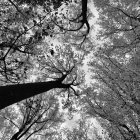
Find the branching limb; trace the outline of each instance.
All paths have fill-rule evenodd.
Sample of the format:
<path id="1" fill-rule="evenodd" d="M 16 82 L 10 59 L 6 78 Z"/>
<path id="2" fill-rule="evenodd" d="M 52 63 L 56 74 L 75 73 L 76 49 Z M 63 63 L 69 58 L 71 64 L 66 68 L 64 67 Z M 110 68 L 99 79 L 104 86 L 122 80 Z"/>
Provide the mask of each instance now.
<path id="1" fill-rule="evenodd" d="M 14 2 L 10 0 L 8 0 L 16 9 L 20 14 L 26 18 L 26 16 L 21 12 L 16 4 L 14 4 Z"/>
<path id="2" fill-rule="evenodd" d="M 88 34 L 90 30 L 90 26 L 88 21 L 87 18 L 87 4 L 88 0 L 81 0 L 82 6 L 82 10 L 81 14 L 74 19 L 68 21 L 76 23 L 79 24 L 77 23 L 81 24 L 78 28 L 72 29 L 65 28 L 62 26 L 61 26 L 58 24 L 53 20 L 52 20 L 54 24 L 60 28 L 60 29 L 68 31 L 80 31 L 78 30 L 82 29 L 82 28 L 85 24 L 87 28 L 86 36 Z"/>

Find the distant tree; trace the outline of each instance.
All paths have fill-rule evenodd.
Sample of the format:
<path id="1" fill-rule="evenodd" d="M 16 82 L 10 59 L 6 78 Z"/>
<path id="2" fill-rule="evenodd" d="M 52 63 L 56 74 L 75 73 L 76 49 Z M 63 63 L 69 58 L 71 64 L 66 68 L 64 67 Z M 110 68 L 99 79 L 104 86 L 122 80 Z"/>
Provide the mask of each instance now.
<path id="1" fill-rule="evenodd" d="M 129 60 L 128 62 L 121 63 L 114 58 L 112 58 L 108 56 L 102 55 L 102 59 L 100 56 L 100 60 L 99 62 L 93 61 L 90 66 L 93 66 L 93 70 L 94 74 L 93 79 L 97 81 L 96 82 L 93 86 L 93 87 L 87 89 L 82 93 L 87 93 L 85 98 L 83 98 L 83 102 L 85 102 L 85 112 L 86 112 L 91 116 L 93 116 L 99 118 L 99 122 L 101 122 L 102 126 L 107 130 L 111 139 L 116 140 L 121 139 L 119 140 L 125 139 L 123 140 L 130 139 L 138 139 L 140 135 L 139 122 L 139 117 L 140 113 L 139 106 L 140 108 L 139 91 L 139 73 L 134 65 L 134 61 Z M 129 64 L 133 64 L 132 68 L 131 65 Z"/>
<path id="2" fill-rule="evenodd" d="M 41 139 L 49 137 L 49 135 L 53 135 L 51 134 L 55 133 L 55 129 L 61 124 L 63 120 L 63 116 L 59 113 L 59 105 L 57 100 L 51 95 L 49 95 L 45 97 L 44 95 L 40 95 L 26 100 L 22 102 L 15 106 L 15 108 L 11 108 L 12 111 L 10 113 L 10 108 L 1 112 L 1 119 L 4 119 L 4 122 L 5 126 L 3 126 L 3 134 L 1 135 L 1 139 L 11 138 L 9 139 L 12 140 L 17 140 L 22 139 L 22 138 L 27 140 L 28 139 L 32 137 L 33 139 L 33 137 L 38 139 L 40 137 Z M 14 116 L 14 111 L 18 109 L 18 113 L 15 113 L 16 115 Z M 12 131 L 8 133 L 8 129 L 14 130 Z M 46 97 L 45 98 L 45 99 L 42 98 Z M 12 117 L 13 114 L 14 117 Z"/>
<path id="3" fill-rule="evenodd" d="M 114 1 L 106 0 L 102 0 L 104 1 L 98 0 L 94 0 L 95 6 L 99 9 L 99 18 L 98 22 L 101 28 L 101 29 L 99 32 L 98 37 L 103 40 L 104 39 L 106 39 L 107 40 L 103 43 L 107 46 L 102 48 L 104 52 L 105 52 L 110 55 L 113 55 L 119 58 L 121 57 L 125 57 L 125 53 L 126 54 L 130 52 L 131 53 L 135 52 L 135 49 L 138 49 L 140 40 L 139 37 L 139 28 L 140 24 L 139 19 L 139 14 L 140 10 L 138 5 L 138 1 L 136 0 L 130 1 L 132 0 L 122 0 L 118 1 L 112 0 Z"/>
<path id="4" fill-rule="evenodd" d="M 139 122 L 140 113 L 139 106 L 140 108 L 139 89 L 140 86 L 139 81 L 139 77 L 140 73 L 139 68 L 139 24 L 140 26 L 139 17 L 139 9 L 137 0 L 132 1 L 130 0 L 122 0 L 118 1 L 114 0 L 113 1 L 107 0 L 94 0 L 95 5 L 99 12 L 99 18 L 98 22 L 101 28 L 99 30 L 97 39 L 101 39 L 103 43 L 102 45 L 98 44 L 94 52 L 94 57 L 90 64 L 92 68 L 93 75 L 92 77 L 94 82 L 92 86 L 84 90 L 83 93 L 86 97 L 83 97 L 82 101 L 85 103 L 85 110 L 91 117 L 95 117 L 98 119 L 102 126 L 107 131 L 109 139 L 115 140 L 138 139 L 140 135 Z"/>

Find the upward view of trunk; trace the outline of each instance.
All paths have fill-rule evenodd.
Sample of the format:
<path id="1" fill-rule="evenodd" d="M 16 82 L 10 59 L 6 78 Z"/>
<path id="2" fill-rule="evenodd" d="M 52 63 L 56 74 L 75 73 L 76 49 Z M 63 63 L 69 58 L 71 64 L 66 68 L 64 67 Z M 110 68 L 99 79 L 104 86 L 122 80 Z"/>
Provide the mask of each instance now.
<path id="1" fill-rule="evenodd" d="M 23 100 L 33 96 L 36 95 L 37 95 L 50 90 L 56 88 L 68 88 L 69 86 L 69 84 L 64 84 L 61 82 L 57 80 L 58 81 L 51 81 L 43 82 L 31 83 L 21 84 L 13 85 L 1 86 L 0 89 L 0 109 L 2 109 L 8 106 Z"/>

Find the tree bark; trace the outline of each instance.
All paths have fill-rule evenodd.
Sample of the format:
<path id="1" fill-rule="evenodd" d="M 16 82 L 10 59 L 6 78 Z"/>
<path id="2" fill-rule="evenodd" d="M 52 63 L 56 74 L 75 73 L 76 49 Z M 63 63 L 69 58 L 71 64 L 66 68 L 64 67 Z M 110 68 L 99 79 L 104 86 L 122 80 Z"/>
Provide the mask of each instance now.
<path id="1" fill-rule="evenodd" d="M 56 88 L 68 88 L 71 86 L 68 84 L 64 84 L 60 81 L 59 80 L 55 81 L 40 82 L 34 83 L 28 83 L 12 85 L 2 86 L 0 88 L 0 109 L 2 109 L 8 106 L 18 102 L 25 99 L 29 98 L 35 95 L 37 95 L 50 90 Z"/>

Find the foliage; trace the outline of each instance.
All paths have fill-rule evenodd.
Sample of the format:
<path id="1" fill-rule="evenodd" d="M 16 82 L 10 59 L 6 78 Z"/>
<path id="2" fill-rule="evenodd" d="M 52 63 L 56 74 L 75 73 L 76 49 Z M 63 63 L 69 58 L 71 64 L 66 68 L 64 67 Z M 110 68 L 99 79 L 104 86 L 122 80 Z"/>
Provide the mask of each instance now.
<path id="1" fill-rule="evenodd" d="M 140 127 L 139 120 L 139 109 L 140 105 L 139 98 L 139 61 L 139 8 L 136 1 L 131 1 L 123 0 L 119 1 L 115 0 L 111 1 L 107 0 L 101 1 L 94 1 L 94 2 L 98 9 L 100 14 L 99 21 L 100 29 L 98 39 L 105 39 L 102 45 L 98 47 L 94 53 L 94 57 L 90 63 L 91 70 L 92 68 L 94 82 L 92 86 L 88 88 L 83 91 L 83 96 L 81 100 L 84 104 L 81 105 L 84 107 L 81 109 L 91 117 L 96 117 L 106 131 L 109 139 L 123 140 L 130 139 L 139 139 L 140 134 L 139 125 Z"/>
<path id="2" fill-rule="evenodd" d="M 76 3 L 75 7 L 73 2 L 63 3 L 59 9 L 56 9 L 50 5 L 45 6 L 50 9 L 45 9 L 45 7 L 40 6 L 34 7 L 27 5 L 19 5 L 15 2 L 10 0 L 5 1 L 1 1 L 1 9 L 0 14 L 1 18 L 0 23 L 0 61 L 1 65 L 0 67 L 1 81 L 5 83 L 9 82 L 18 83 L 23 80 L 28 79 L 28 74 L 27 74 L 29 69 L 33 68 L 32 62 L 35 56 L 41 51 L 37 46 L 46 42 L 47 37 L 51 39 L 58 38 L 58 33 L 64 34 L 65 32 L 76 31 L 80 30 L 83 26 L 88 24 L 86 14 L 88 13 L 82 8 L 80 8 L 80 3 Z M 77 15 L 76 22 L 72 20 L 76 13 Z M 48 44 L 44 49 L 49 50 Z M 72 12 L 71 7 L 74 7 L 73 11 Z M 80 9 L 82 10 L 77 11 L 76 8 Z M 50 1 L 51 5 L 54 1 Z M 82 5 L 88 4 L 84 2 Z M 85 33 L 84 38 L 87 37 Z M 82 20 L 80 19 L 84 16 Z M 80 17 L 78 16 L 80 13 Z"/>
<path id="3" fill-rule="evenodd" d="M 16 1 L 6 0 L 1 2 L 0 21 L 0 76 L 1 84 L 21 83 L 25 83 L 34 77 L 34 81 L 40 83 L 52 81 L 56 82 L 61 88 L 50 91 L 51 95 L 50 98 L 44 94 L 39 96 L 28 99 L 18 104 L 19 112 L 15 115 L 10 111 L 14 108 L 9 108 L 1 113 L 1 132 L 5 138 L 18 139 L 22 138 L 27 139 L 31 135 L 39 135 L 44 139 L 56 139 L 63 140 L 63 135 L 69 140 L 86 140 L 95 139 L 118 140 L 138 140 L 140 136 L 140 97 L 139 93 L 140 87 L 140 62 L 140 51 L 139 46 L 140 40 L 139 36 L 140 22 L 140 16 L 139 0 L 93 0 L 94 3 L 99 13 L 99 17 L 97 23 L 100 27 L 97 36 L 97 41 L 103 41 L 92 45 L 92 39 L 88 36 L 90 31 L 89 18 L 90 13 L 87 0 L 76 1 L 64 0 L 57 1 L 53 0 L 47 1 L 44 0 L 40 1 L 24 0 Z M 84 119 L 80 120 L 77 127 L 72 130 L 65 129 L 60 133 L 56 130 L 61 122 L 58 104 L 57 98 L 62 101 L 62 109 L 67 109 L 70 120 L 72 117 L 72 113 L 79 112 L 90 118 L 96 118 L 103 129 L 101 137 L 96 129 L 94 129 L 94 137 L 89 137 L 89 132 L 90 126 L 87 125 Z M 84 78 L 85 74 L 82 70 L 86 57 L 89 53 L 92 57 L 89 64 L 90 69 L 92 73 L 92 77 L 93 84 L 87 86 Z M 55 40 L 58 43 L 51 43 Z M 21 116 L 20 120 L 16 116 Z M 49 127 L 51 121 L 53 125 Z M 34 139 L 36 137 L 30 137 Z"/>
<path id="4" fill-rule="evenodd" d="M 102 1 L 102 5 L 100 0 L 98 2 L 95 0 L 95 4 L 100 7 L 100 15 L 98 23 L 100 24 L 101 28 L 99 37 L 106 38 L 110 41 L 106 42 L 105 43 L 106 47 L 104 47 L 104 51 L 110 55 L 115 55 L 117 58 L 117 56 L 122 57 L 127 53 L 133 53 L 139 46 L 139 24 L 140 26 L 139 17 L 139 10 L 138 1 L 136 0 L 132 1 L 122 0 L 121 1 L 115 0 L 109 1 L 111 0 Z M 106 45 L 109 43 L 111 45 Z M 103 4 L 104 2 L 104 6 Z"/>
<path id="5" fill-rule="evenodd" d="M 12 107 L 6 109 L 1 112 L 1 119 L 5 119 L 4 124 L 6 126 L 1 128 L 1 132 L 3 132 L 1 139 L 8 139 L 10 138 L 12 140 L 24 138 L 24 139 L 28 139 L 31 137 L 37 138 L 42 137 L 48 137 L 48 136 L 53 134 L 55 130 L 63 120 L 63 118 L 62 114 L 59 113 L 59 106 L 58 102 L 53 96 L 49 95 L 48 96 L 40 95 L 41 96 L 31 98 L 26 100 L 19 104 Z"/>
<path id="6" fill-rule="evenodd" d="M 97 79 L 100 83 L 97 82 L 97 86 L 87 92 L 87 95 L 86 100 L 88 104 L 87 109 L 88 107 L 88 113 L 92 115 L 94 115 L 101 118 L 106 121 L 105 126 L 108 130 L 110 134 L 112 139 L 131 139 L 129 138 L 137 139 L 139 136 L 139 105 L 139 84 L 138 80 L 139 75 L 137 75 L 135 71 L 132 71 L 128 65 L 123 65 L 119 63 L 115 60 L 111 58 L 106 57 L 105 59 L 105 56 L 103 60 L 104 61 L 99 64 L 92 63 L 92 65 L 95 65 L 96 69 L 96 76 L 93 78 Z"/>
<path id="7" fill-rule="evenodd" d="M 102 138 L 100 134 L 99 135 L 98 131 L 88 119 L 81 117 L 82 118 L 74 123 L 76 123 L 75 127 L 71 129 L 65 128 L 64 127 L 61 131 L 62 134 L 60 135 L 63 135 L 63 139 L 70 140 L 102 140 Z"/>
<path id="8" fill-rule="evenodd" d="M 73 37 L 78 32 L 78 37 L 81 43 L 77 45 L 82 46 L 90 29 L 87 16 L 88 11 L 87 8 L 87 1 L 82 0 L 79 2 L 75 1 L 49 1 L 48 3 L 45 1 L 27 1 L 5 0 L 0 2 L 1 11 L 0 12 L 0 57 L 0 80 L 2 87 L 0 87 L 1 95 L 1 104 L 5 104 L 2 108 L 19 101 L 22 99 L 27 99 L 23 101 L 16 104 L 18 105 L 11 106 L 1 111 L 1 120 L 2 124 L 1 129 L 1 139 L 9 139 L 13 140 L 18 139 L 37 139 L 40 137 L 43 139 L 48 138 L 55 133 L 59 123 L 62 123 L 62 116 L 59 112 L 59 105 L 57 99 L 61 97 L 64 98 L 64 108 L 68 108 L 72 112 L 74 112 L 73 104 L 74 95 L 79 96 L 77 90 L 83 82 L 84 74 L 80 68 L 85 55 L 84 51 L 76 50 L 74 46 L 67 43 L 64 39 L 65 35 L 69 36 L 74 42 L 77 38 Z M 60 88 L 60 90 L 54 90 L 49 93 L 53 94 L 55 91 L 55 98 L 53 95 L 47 96 L 45 93 L 28 99 L 36 93 L 38 94 L 54 88 Z M 62 37 L 61 46 L 52 44 L 51 40 L 57 39 L 59 43 L 59 39 Z M 31 81 L 31 77 L 35 77 L 35 83 L 28 83 Z M 49 81 L 56 85 L 48 85 Z M 77 15 L 75 20 L 75 14 Z M 71 33 L 72 30 L 74 34 Z"/>

